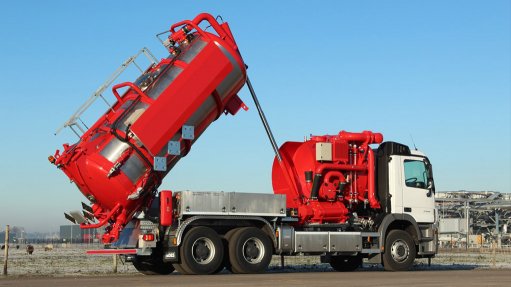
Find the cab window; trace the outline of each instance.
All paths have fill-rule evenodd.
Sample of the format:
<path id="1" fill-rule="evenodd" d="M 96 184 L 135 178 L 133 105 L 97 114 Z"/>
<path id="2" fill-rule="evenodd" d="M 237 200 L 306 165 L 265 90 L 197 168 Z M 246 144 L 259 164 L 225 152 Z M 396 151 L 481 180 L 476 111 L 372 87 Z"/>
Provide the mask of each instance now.
<path id="1" fill-rule="evenodd" d="M 409 187 L 425 189 L 427 188 L 427 170 L 424 162 L 417 160 L 404 160 L 405 185 Z"/>

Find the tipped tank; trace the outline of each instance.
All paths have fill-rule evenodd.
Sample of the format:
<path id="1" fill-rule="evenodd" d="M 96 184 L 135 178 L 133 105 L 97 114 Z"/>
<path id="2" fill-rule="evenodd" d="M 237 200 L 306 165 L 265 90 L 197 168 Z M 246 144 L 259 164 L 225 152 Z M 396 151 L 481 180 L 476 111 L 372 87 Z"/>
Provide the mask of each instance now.
<path id="1" fill-rule="evenodd" d="M 131 219 L 136 212 L 149 205 L 163 179 L 176 163 L 189 152 L 191 147 L 212 122 L 225 113 L 235 114 L 241 108 L 247 108 L 236 94 L 243 86 L 246 80 L 245 65 L 227 23 L 219 24 L 210 14 L 201 14 L 191 21 L 186 20 L 170 26 L 169 35 L 164 44 L 170 53 L 169 57 L 151 65 L 136 81 L 117 84 L 112 89 L 117 101 L 96 123 L 83 133 L 77 143 L 71 145 L 65 144 L 62 152 L 58 151 L 49 160 L 63 171 L 92 204 L 92 213 L 99 223 L 93 224 L 82 223 L 81 228 L 95 228 L 108 224 L 103 239 L 103 243 L 111 243 L 117 240 L 122 229 Z M 209 33 L 198 26 L 203 22 L 212 27 Z M 122 95 L 117 91 L 122 88 L 127 89 Z"/>

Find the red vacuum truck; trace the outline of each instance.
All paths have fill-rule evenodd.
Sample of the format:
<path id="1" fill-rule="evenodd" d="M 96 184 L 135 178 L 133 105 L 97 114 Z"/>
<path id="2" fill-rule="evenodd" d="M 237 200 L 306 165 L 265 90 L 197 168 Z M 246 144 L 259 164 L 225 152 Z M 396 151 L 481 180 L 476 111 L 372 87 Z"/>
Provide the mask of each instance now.
<path id="1" fill-rule="evenodd" d="M 158 37 L 169 52 L 169 56 L 159 61 L 145 48 L 124 63 L 62 127 L 68 127 L 79 136 L 78 141 L 49 157 L 50 162 L 65 173 L 91 204 L 82 203 L 83 210 L 64 215 L 85 229 L 104 227 L 104 249 L 88 253 L 121 254 L 141 272 L 147 274 L 167 274 L 177 270 L 184 274 L 214 274 L 226 268 L 235 273 L 256 273 L 265 271 L 273 256 L 316 255 L 340 272 L 354 270 L 363 263 L 382 264 L 387 271 L 408 270 L 416 258 L 433 258 L 437 251 L 437 230 L 434 202 L 435 190 L 431 163 L 424 154 L 397 142 L 383 142 L 383 134 L 366 131 L 355 133 L 343 131 L 333 135 L 312 136 L 301 142 L 287 142 L 278 148 L 246 72 L 246 66 L 228 24 L 219 22 L 209 14 L 200 14 L 194 19 L 176 23 Z M 272 171 L 273 194 L 263 193 L 172 191 L 157 191 L 164 177 L 190 151 L 193 144 L 210 125 L 223 114 L 233 115 L 246 106 L 237 94 L 246 83 L 276 155 Z M 88 128 L 80 117 L 97 98 L 104 98 L 103 93 L 129 65 L 134 64 L 139 55 L 145 55 L 151 63 L 134 82 L 125 82 L 113 85 L 112 90 L 116 100 L 96 122 Z"/>

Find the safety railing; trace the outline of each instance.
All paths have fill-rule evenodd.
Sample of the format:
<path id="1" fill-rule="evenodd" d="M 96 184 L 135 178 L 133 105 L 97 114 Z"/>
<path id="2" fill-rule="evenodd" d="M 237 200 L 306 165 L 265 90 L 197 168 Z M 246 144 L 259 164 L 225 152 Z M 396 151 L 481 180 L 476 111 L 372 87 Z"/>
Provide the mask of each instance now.
<path id="1" fill-rule="evenodd" d="M 104 95 L 105 90 L 109 88 L 115 80 L 119 78 L 127 68 L 131 65 L 135 66 L 142 74 L 144 71 L 136 61 L 139 56 L 144 55 L 150 63 L 150 66 L 157 64 L 158 62 L 157 58 L 153 55 L 149 49 L 144 47 L 136 54 L 128 58 L 119 68 L 115 70 L 97 90 L 93 92 L 86 102 L 82 104 L 74 114 L 60 127 L 56 130 L 55 135 L 56 135 L 66 128 L 70 128 L 74 134 L 80 137 L 88 130 L 87 124 L 82 120 L 82 116 L 98 98 L 101 98 L 106 105 L 113 111 L 114 105 L 109 102 Z M 119 99 L 118 93 L 115 98 Z"/>

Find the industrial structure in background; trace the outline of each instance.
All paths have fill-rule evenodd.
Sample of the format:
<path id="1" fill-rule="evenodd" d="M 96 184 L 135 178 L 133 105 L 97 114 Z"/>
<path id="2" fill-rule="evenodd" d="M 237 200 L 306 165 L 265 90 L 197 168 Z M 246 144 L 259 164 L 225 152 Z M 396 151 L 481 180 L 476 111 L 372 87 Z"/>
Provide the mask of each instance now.
<path id="1" fill-rule="evenodd" d="M 23 227 L 15 226 L 11 226 L 9 230 L 9 241 L 10 243 L 19 244 L 25 244 L 27 241 L 27 235 L 24 228 Z M 0 230 L 0 237 L 1 239 L 5 238 L 5 230 Z"/>
<path id="2" fill-rule="evenodd" d="M 60 242 L 65 243 L 93 243 L 100 242 L 101 238 L 104 233 L 104 228 L 90 229 L 84 229 L 80 228 L 80 225 L 76 224 L 70 225 L 60 225 Z"/>
<path id="3" fill-rule="evenodd" d="M 439 237 L 440 247 L 488 247 L 495 243 L 498 248 L 505 246 L 511 246 L 511 194 L 498 192 L 486 191 L 477 192 L 473 191 L 450 191 L 436 193 L 436 204 L 440 220 L 439 223 Z"/>

